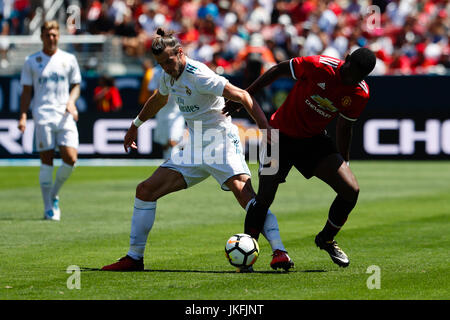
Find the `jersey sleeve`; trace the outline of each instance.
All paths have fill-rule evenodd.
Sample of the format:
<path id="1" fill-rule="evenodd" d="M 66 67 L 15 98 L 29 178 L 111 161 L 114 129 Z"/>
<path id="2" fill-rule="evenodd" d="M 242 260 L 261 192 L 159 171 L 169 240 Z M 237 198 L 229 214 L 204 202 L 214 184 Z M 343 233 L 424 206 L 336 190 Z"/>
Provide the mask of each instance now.
<path id="1" fill-rule="evenodd" d="M 80 84 L 81 82 L 81 74 L 79 66 L 77 60 L 75 56 L 72 56 L 72 65 L 70 73 L 69 80 L 70 84 Z"/>
<path id="2" fill-rule="evenodd" d="M 342 117 L 350 121 L 356 121 L 360 116 L 366 105 L 368 101 L 369 96 L 353 96 L 349 106 L 341 110 L 340 115 Z M 344 99 L 349 99 L 348 97 L 344 97 Z"/>
<path id="3" fill-rule="evenodd" d="M 204 94 L 209 94 L 217 96 L 222 96 L 224 89 L 226 85 L 229 81 L 225 78 L 214 73 L 209 74 L 203 73 L 195 73 L 196 78 L 195 85 L 199 93 Z"/>
<path id="4" fill-rule="evenodd" d="M 294 80 L 298 80 L 307 74 L 311 69 L 314 65 L 314 56 L 309 56 L 311 57 L 297 57 L 290 60 L 290 68 L 292 77 Z"/>
<path id="5" fill-rule="evenodd" d="M 165 78 L 165 74 L 163 73 L 162 72 L 159 81 L 159 92 L 160 94 L 165 96 L 169 95 L 169 89 L 166 84 Z"/>
<path id="6" fill-rule="evenodd" d="M 20 83 L 23 87 L 25 85 L 29 86 L 32 86 L 33 84 L 32 70 L 31 69 L 30 60 L 31 59 L 27 58 L 22 69 L 20 81 Z"/>

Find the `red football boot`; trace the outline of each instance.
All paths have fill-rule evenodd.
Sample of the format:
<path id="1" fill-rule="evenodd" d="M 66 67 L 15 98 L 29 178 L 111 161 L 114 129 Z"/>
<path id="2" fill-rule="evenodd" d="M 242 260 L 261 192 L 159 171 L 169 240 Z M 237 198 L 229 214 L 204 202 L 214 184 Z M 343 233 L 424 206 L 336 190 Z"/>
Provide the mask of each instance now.
<path id="1" fill-rule="evenodd" d="M 275 270 L 279 268 L 281 268 L 287 271 L 291 268 L 294 267 L 294 263 L 288 255 L 287 252 L 280 250 L 276 249 L 273 254 L 273 258 L 270 264 L 271 268 Z"/>
<path id="2" fill-rule="evenodd" d="M 105 266 L 100 270 L 105 271 L 142 271 L 144 270 L 144 266 L 143 259 L 139 260 L 132 259 L 131 257 L 127 255 L 127 256 L 121 258 L 118 262 Z"/>

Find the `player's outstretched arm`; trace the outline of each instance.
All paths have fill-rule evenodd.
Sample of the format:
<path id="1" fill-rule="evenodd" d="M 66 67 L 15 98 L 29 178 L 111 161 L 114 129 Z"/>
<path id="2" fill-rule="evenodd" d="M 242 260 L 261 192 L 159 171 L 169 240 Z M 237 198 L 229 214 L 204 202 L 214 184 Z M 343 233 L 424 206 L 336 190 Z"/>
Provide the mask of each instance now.
<path id="1" fill-rule="evenodd" d="M 256 79 L 245 91 L 249 92 L 252 96 L 263 88 L 271 84 L 278 79 L 282 77 L 292 77 L 290 66 L 290 61 L 286 60 L 274 66 L 267 71 Z M 226 103 L 226 106 L 223 108 L 222 113 L 229 116 L 240 109 L 243 106 L 239 104 L 232 101 Z"/>
<path id="2" fill-rule="evenodd" d="M 162 95 L 158 90 L 155 90 L 155 91 L 151 97 L 147 100 L 140 112 L 138 118 L 143 122 L 144 122 L 151 118 L 155 116 L 159 110 L 167 104 L 168 98 L 169 96 Z"/>
<path id="3" fill-rule="evenodd" d="M 272 140 L 271 130 L 272 128 L 269 123 L 264 113 L 261 108 L 257 102 L 248 92 L 233 85 L 229 83 L 224 88 L 223 96 L 231 101 L 233 101 L 243 106 L 256 123 L 260 129 L 266 130 L 267 137 L 267 141 L 269 144 Z"/>
<path id="4" fill-rule="evenodd" d="M 230 100 L 240 104 L 244 106 L 247 111 L 254 120 L 260 129 L 268 129 L 269 125 L 266 117 L 259 105 L 253 97 L 246 91 L 235 86 L 228 82 L 224 89 L 223 93 L 223 97 Z"/>
<path id="5" fill-rule="evenodd" d="M 140 112 L 138 116 L 132 123 L 125 136 L 124 141 L 124 148 L 127 153 L 129 148 L 138 149 L 135 141 L 137 137 L 137 128 L 143 123 L 152 117 L 154 117 L 160 109 L 166 105 L 168 100 L 168 95 L 166 96 L 160 94 L 159 91 L 155 91 L 155 92 L 146 102 Z"/>
<path id="6" fill-rule="evenodd" d="M 27 114 L 30 104 L 32 96 L 32 86 L 25 85 L 24 84 L 22 93 L 20 99 L 20 114 L 19 119 L 18 128 L 23 134 L 26 128 Z"/>
<path id="7" fill-rule="evenodd" d="M 342 117 L 338 117 L 336 124 L 336 141 L 338 150 L 346 162 L 349 162 L 350 147 L 351 143 L 353 122 L 346 119 Z"/>
<path id="8" fill-rule="evenodd" d="M 288 77 L 292 78 L 292 75 L 290 67 L 290 60 L 285 60 L 272 67 L 267 71 L 256 79 L 246 90 L 252 95 L 259 91 L 263 88 L 271 84 L 281 77 Z"/>

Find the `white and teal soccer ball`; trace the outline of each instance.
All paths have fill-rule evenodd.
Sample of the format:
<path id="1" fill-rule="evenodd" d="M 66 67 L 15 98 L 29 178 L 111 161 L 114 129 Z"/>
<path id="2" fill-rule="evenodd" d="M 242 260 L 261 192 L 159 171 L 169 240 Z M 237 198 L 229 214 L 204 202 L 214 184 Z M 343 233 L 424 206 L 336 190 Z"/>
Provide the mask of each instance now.
<path id="1" fill-rule="evenodd" d="M 225 247 L 225 253 L 227 258 L 231 265 L 239 268 L 252 266 L 256 261 L 259 255 L 259 246 L 256 240 L 247 234 L 242 233 L 240 234 L 236 234 L 230 237 L 227 241 Z"/>

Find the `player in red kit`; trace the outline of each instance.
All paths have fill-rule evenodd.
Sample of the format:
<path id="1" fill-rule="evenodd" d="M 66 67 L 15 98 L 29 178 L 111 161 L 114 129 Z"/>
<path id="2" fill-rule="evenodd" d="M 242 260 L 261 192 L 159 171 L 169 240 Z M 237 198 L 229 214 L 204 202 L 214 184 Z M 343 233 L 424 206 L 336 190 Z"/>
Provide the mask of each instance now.
<path id="1" fill-rule="evenodd" d="M 375 68 L 376 57 L 369 49 L 359 48 L 346 57 L 345 61 L 326 56 L 299 57 L 279 63 L 253 82 L 247 90 L 250 94 L 254 94 L 280 77 L 291 77 L 296 81 L 284 103 L 271 117 L 269 126 L 279 130 L 279 148 L 278 171 L 274 174 L 269 175 L 261 173 L 264 167 L 272 165 L 261 156 L 258 194 L 248 209 L 245 221 L 245 232 L 257 239 L 262 228 L 267 210 L 273 202 L 279 184 L 284 182 L 293 165 L 305 178 L 317 177 L 333 188 L 337 195 L 330 208 L 327 221 L 322 231 L 317 234 L 315 242 L 319 248 L 327 251 L 334 263 L 344 267 L 349 265 L 349 258 L 339 247 L 334 238 L 346 221 L 348 216 L 356 204 L 359 192 L 359 186 L 355 177 L 349 167 L 349 154 L 353 124 L 361 114 L 369 98 L 369 87 L 363 79 Z M 327 135 L 325 128 L 336 116 L 336 143 Z M 242 106 L 229 101 L 223 111 L 228 116 Z M 271 144 L 267 145 L 262 155 L 270 153 Z"/>

